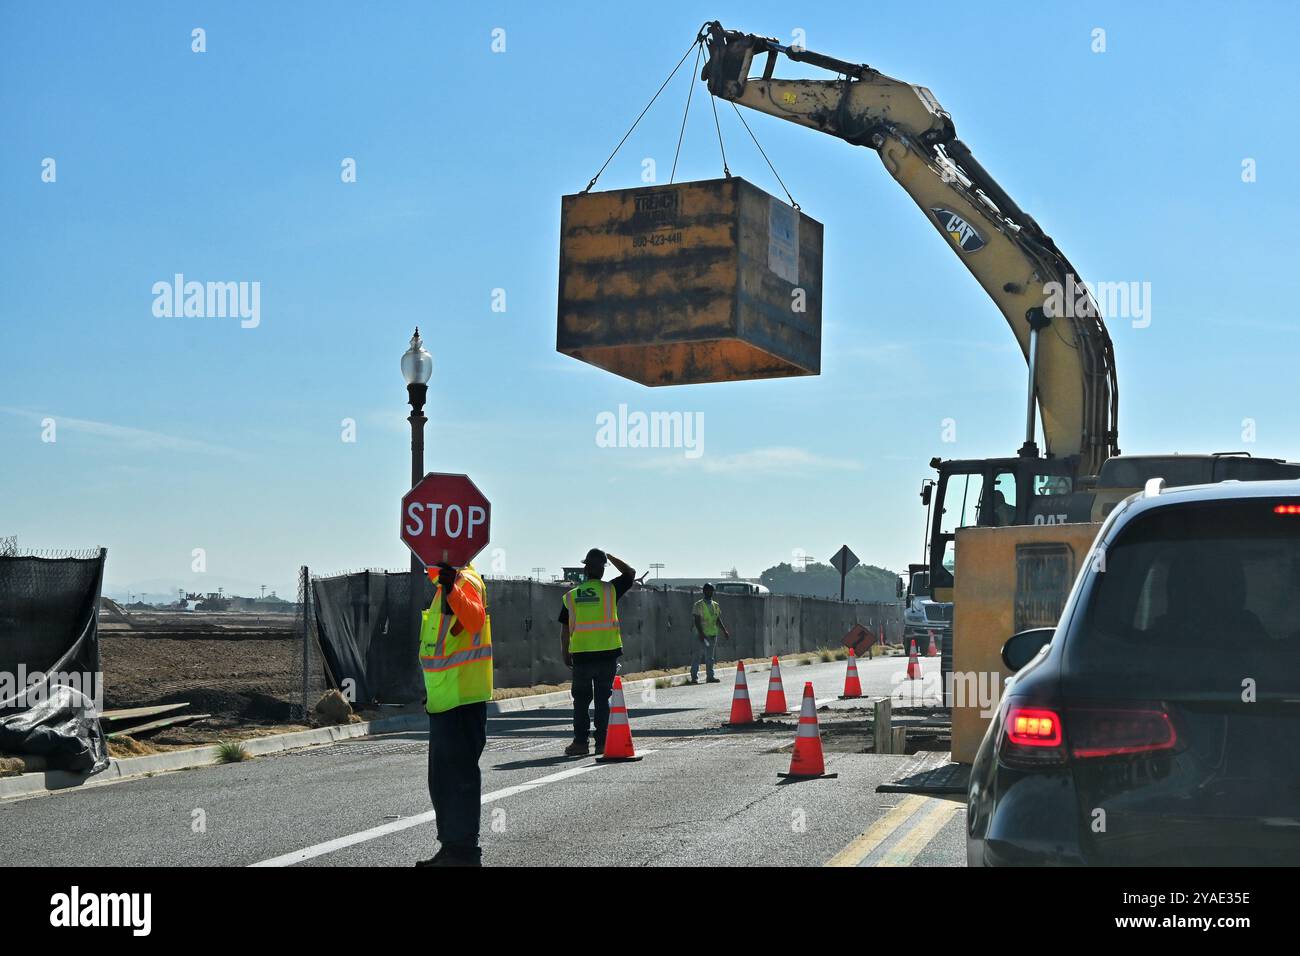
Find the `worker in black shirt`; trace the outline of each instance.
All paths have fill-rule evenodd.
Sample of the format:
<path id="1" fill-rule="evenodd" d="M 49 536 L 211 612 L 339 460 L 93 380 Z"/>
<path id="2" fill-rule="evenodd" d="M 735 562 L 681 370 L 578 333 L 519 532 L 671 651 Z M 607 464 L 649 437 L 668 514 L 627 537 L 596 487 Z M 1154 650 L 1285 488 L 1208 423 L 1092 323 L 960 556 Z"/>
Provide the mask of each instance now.
<path id="1" fill-rule="evenodd" d="M 583 562 L 585 580 L 565 594 L 560 614 L 562 655 L 566 666 L 573 668 L 572 693 L 574 705 L 574 740 L 565 750 L 566 756 L 585 756 L 589 753 L 588 734 L 589 727 L 588 706 L 595 700 L 595 753 L 603 754 L 609 713 L 609 703 L 622 645 L 617 606 L 619 600 L 635 583 L 635 570 L 623 561 L 598 549 L 590 549 Z M 620 575 L 611 582 L 603 582 L 607 562 L 614 565 Z"/>

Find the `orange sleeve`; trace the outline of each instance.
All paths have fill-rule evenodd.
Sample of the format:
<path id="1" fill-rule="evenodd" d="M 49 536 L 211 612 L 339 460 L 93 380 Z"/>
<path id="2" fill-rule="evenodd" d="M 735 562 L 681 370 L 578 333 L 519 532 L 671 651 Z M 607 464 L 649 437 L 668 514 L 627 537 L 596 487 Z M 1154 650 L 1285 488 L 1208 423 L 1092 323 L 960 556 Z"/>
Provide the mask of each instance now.
<path id="1" fill-rule="evenodd" d="M 479 632 L 483 627 L 486 616 L 484 598 L 470 580 L 461 575 L 446 599 L 461 626 L 472 634 Z"/>

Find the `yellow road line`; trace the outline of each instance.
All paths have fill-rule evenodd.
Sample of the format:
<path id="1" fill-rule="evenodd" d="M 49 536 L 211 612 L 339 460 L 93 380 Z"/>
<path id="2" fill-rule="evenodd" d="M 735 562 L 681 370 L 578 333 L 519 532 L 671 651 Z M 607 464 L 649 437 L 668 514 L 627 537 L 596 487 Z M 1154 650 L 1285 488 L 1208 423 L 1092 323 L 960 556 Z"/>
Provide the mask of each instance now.
<path id="1" fill-rule="evenodd" d="M 919 795 L 908 795 L 897 805 L 825 864 L 830 867 L 853 867 L 858 865 L 866 856 L 887 839 L 917 810 L 926 802 L 926 798 Z"/>
<path id="2" fill-rule="evenodd" d="M 924 815 L 875 865 L 883 867 L 904 867 L 909 865 L 920 852 L 924 849 L 962 805 L 955 801 L 941 801 L 939 805 Z"/>

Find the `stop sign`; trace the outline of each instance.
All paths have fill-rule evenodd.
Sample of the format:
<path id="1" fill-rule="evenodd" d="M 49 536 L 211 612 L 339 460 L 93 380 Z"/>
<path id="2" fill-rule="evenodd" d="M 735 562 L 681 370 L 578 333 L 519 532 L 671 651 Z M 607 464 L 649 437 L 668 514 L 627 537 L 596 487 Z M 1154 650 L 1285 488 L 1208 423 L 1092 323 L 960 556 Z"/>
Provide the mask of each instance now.
<path id="1" fill-rule="evenodd" d="M 488 543 L 490 526 L 490 503 L 466 475 L 429 473 L 401 498 L 401 539 L 427 567 L 444 562 L 457 567 L 466 566 Z"/>

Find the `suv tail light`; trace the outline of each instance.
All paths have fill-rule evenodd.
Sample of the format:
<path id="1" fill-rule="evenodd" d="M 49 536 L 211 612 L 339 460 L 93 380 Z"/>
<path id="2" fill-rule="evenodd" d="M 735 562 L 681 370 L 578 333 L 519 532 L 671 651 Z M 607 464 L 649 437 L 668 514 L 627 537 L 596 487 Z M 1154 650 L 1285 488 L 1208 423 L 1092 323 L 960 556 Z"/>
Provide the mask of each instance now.
<path id="1" fill-rule="evenodd" d="M 1127 703 L 1120 704 L 1085 704 L 1066 708 L 1009 704 L 1005 718 L 998 756 L 1006 765 L 1024 769 L 1038 769 L 1063 766 L 1071 760 L 1083 760 L 1171 751 L 1177 747 L 1179 740 L 1174 724 L 1166 708 L 1158 703 Z"/>
<path id="2" fill-rule="evenodd" d="M 1043 708 L 1015 707 L 1008 717 L 1008 736 L 1011 742 L 1019 746 L 1031 746 L 1048 747 L 1060 745 L 1062 741 L 1061 726 L 1061 719 L 1055 711 Z"/>
<path id="3" fill-rule="evenodd" d="M 1005 718 L 999 756 L 1004 764 L 1024 769 L 1034 769 L 1061 766 L 1068 762 L 1062 732 L 1062 720 L 1059 710 L 1045 707 L 1034 707 L 1012 704 L 1008 708 Z"/>
<path id="4" fill-rule="evenodd" d="M 1158 705 L 1140 705 L 1122 708 L 1082 707 L 1070 709 L 1068 721 L 1071 754 L 1076 758 L 1084 759 L 1172 750 L 1178 742 L 1178 736 L 1168 712 Z"/>

